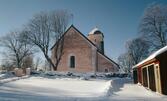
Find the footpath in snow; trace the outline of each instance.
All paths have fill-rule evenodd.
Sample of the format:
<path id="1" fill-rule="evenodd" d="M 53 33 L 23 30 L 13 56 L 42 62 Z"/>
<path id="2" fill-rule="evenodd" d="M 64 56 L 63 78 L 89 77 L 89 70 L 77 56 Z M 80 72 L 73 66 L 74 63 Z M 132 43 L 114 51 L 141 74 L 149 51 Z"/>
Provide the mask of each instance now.
<path id="1" fill-rule="evenodd" d="M 124 80 L 124 78 L 122 79 L 115 79 L 111 84 L 112 86 L 109 92 L 109 96 L 108 100 L 111 101 L 167 101 L 167 96 L 156 93 L 149 90 L 148 90 L 142 86 L 135 84 L 133 84 L 131 80 L 126 78 Z"/>

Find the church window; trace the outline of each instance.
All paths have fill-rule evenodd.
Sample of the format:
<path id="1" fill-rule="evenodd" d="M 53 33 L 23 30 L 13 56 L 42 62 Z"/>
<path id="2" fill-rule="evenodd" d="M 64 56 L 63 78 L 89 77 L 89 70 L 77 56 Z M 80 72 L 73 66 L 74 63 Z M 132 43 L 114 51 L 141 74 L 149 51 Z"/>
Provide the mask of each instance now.
<path id="1" fill-rule="evenodd" d="M 108 71 L 109 73 L 108 69 L 105 69 L 106 74 Z"/>
<path id="2" fill-rule="evenodd" d="M 104 55 L 104 42 L 102 40 L 100 43 L 101 51 Z"/>
<path id="3" fill-rule="evenodd" d="M 75 68 L 75 56 L 71 56 L 70 59 L 70 66 L 71 68 Z"/>

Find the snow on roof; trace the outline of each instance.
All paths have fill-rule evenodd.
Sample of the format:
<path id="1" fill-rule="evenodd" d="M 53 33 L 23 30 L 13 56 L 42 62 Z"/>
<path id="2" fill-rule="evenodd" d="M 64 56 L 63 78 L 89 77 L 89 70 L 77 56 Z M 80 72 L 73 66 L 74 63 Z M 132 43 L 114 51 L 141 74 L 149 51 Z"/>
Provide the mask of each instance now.
<path id="1" fill-rule="evenodd" d="M 97 31 L 101 31 L 96 27 L 91 31 L 90 30 L 89 34 L 93 34 Z"/>
<path id="2" fill-rule="evenodd" d="M 162 48 L 152 54 L 147 58 L 144 60 L 140 62 L 131 68 L 134 68 L 141 65 L 142 64 L 150 60 L 155 58 L 157 56 L 161 54 L 166 51 L 167 51 L 167 46 L 166 46 Z"/>

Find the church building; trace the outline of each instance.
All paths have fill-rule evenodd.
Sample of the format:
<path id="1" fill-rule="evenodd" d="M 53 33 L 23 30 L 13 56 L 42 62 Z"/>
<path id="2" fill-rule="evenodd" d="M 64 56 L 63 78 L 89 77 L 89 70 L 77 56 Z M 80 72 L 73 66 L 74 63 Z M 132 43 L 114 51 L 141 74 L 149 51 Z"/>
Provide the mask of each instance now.
<path id="1" fill-rule="evenodd" d="M 119 68 L 119 65 L 115 62 L 105 55 L 104 50 L 104 36 L 102 32 L 97 28 L 95 28 L 89 33 L 87 37 L 82 34 L 79 30 L 72 25 L 71 25 L 62 36 L 59 40 L 63 40 L 63 48 L 61 51 L 63 52 L 58 52 L 58 48 L 57 43 L 58 45 L 59 41 L 55 43 L 53 47 L 51 48 L 52 54 L 52 60 L 55 64 L 58 63 L 57 70 L 58 71 L 69 72 L 80 72 L 84 73 L 89 72 L 118 72 Z M 57 54 L 55 53 L 60 53 L 62 54 L 59 62 L 56 62 Z"/>

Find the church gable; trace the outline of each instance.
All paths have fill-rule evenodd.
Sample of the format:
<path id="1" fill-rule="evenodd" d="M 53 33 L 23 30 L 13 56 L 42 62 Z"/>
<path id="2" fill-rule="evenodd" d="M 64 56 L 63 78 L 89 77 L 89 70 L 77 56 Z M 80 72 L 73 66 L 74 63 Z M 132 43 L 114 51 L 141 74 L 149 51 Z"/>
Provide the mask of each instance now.
<path id="1" fill-rule="evenodd" d="M 77 30 L 75 29 L 77 28 L 72 27 L 68 30 L 69 31 L 65 33 L 64 38 L 64 48 L 85 48 L 83 47 L 87 48 L 85 47 L 91 47 L 92 46 L 88 40 L 86 39 L 85 38 L 82 34 L 83 33 L 81 33 Z"/>
<path id="2" fill-rule="evenodd" d="M 85 37 L 82 33 L 79 32 L 76 28 L 72 26 L 65 32 L 63 36 L 64 40 L 63 52 L 63 56 L 62 56 L 57 69 L 59 71 L 65 71 L 82 72 L 93 72 L 92 63 L 92 47 L 94 47 Z M 52 56 L 54 53 L 54 48 L 52 48 Z M 52 60 L 54 60 L 54 56 L 51 57 L 53 57 Z M 73 68 L 70 67 L 72 66 Z"/>
<path id="3" fill-rule="evenodd" d="M 92 42 L 86 37 L 76 28 L 72 25 L 67 29 L 67 30 L 58 41 L 60 41 L 63 37 L 65 41 L 66 39 L 66 43 L 67 41 L 70 42 L 75 42 L 79 41 L 79 39 L 76 38 L 80 38 L 80 40 L 82 40 L 86 41 L 84 42 L 86 43 L 82 45 L 90 44 L 88 45 L 91 46 L 92 46 L 96 48 L 95 44 Z M 55 47 L 57 43 L 55 43 L 51 48 L 51 50 Z"/>
<path id="4" fill-rule="evenodd" d="M 64 40 L 63 43 L 63 50 L 62 52 L 63 54 L 57 68 L 58 71 L 63 71 L 82 72 L 103 72 L 107 71 L 110 72 L 114 72 L 118 71 L 118 65 L 113 61 L 106 56 L 98 49 L 96 44 L 95 44 L 86 37 L 77 29 L 72 25 L 68 28 L 68 29 L 63 35 L 58 42 L 62 40 Z M 56 50 L 58 45 L 55 45 L 58 43 L 54 43 L 56 44 L 51 48 L 52 52 L 52 60 L 55 64 L 56 63 L 55 59 L 56 57 L 55 53 L 57 53 Z"/>

